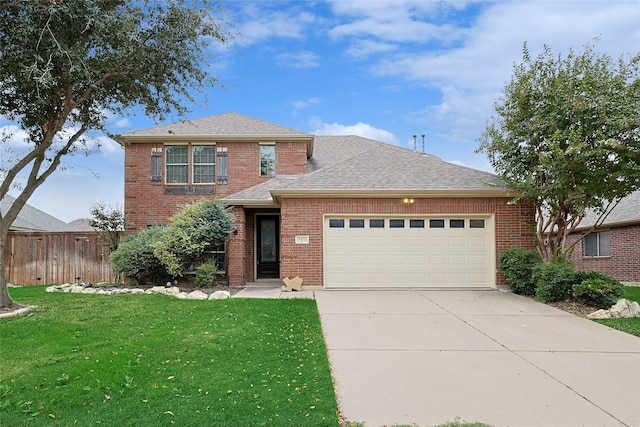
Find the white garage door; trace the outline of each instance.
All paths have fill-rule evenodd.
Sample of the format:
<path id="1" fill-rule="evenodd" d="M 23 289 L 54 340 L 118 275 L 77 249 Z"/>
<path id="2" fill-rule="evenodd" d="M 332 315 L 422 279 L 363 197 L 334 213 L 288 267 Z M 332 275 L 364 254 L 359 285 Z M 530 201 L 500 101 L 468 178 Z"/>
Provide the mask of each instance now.
<path id="1" fill-rule="evenodd" d="M 495 253 L 493 221 L 491 217 L 458 216 L 454 217 L 360 217 L 344 216 L 325 216 L 324 221 L 324 282 L 326 288 L 411 288 L 430 287 L 453 288 L 483 288 L 495 286 Z"/>

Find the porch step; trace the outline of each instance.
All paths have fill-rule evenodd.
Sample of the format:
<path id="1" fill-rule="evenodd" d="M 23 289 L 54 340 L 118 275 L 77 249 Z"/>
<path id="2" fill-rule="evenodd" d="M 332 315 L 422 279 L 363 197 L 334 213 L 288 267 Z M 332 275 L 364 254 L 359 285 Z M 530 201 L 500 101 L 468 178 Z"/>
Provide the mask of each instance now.
<path id="1" fill-rule="evenodd" d="M 278 288 L 282 286 L 282 280 L 280 279 L 260 279 L 253 282 L 248 282 L 246 283 L 246 287 L 271 288 Z"/>

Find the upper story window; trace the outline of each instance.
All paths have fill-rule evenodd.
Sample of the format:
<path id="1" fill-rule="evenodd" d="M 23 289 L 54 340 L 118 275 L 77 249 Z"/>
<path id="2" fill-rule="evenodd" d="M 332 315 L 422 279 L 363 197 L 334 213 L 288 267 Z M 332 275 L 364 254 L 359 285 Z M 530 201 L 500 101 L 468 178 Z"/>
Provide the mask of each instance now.
<path id="1" fill-rule="evenodd" d="M 215 180 L 215 167 L 216 147 L 213 145 L 192 145 L 193 169 L 193 184 L 213 184 Z"/>
<path id="2" fill-rule="evenodd" d="M 275 176 L 276 172 L 276 146 L 273 144 L 260 144 L 260 176 Z"/>
<path id="3" fill-rule="evenodd" d="M 166 145 L 165 150 L 166 184 L 215 184 L 216 145 Z M 188 178 L 191 170 L 191 179 Z"/>
<path id="4" fill-rule="evenodd" d="M 601 232 L 594 232 L 587 235 L 584 239 L 584 256 L 610 256 L 610 231 L 603 231 Z"/>
<path id="5" fill-rule="evenodd" d="M 188 184 L 188 145 L 177 145 L 175 146 L 171 145 L 165 147 L 166 159 L 165 163 L 166 165 L 166 184 Z"/>

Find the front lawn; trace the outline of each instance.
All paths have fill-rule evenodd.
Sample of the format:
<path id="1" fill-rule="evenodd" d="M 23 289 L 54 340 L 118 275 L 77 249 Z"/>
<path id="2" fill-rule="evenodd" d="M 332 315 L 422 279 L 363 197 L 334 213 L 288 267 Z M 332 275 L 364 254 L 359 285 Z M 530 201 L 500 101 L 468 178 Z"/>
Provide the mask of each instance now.
<path id="1" fill-rule="evenodd" d="M 594 321 L 618 330 L 640 337 L 640 317 L 633 318 L 609 319 L 598 319 Z M 624 286 L 625 291 L 621 298 L 623 298 L 640 303 L 640 286 Z"/>
<path id="2" fill-rule="evenodd" d="M 263 425 L 286 426 L 338 426 L 338 411 L 320 321 L 314 300 L 263 300 L 241 299 L 210 301 L 189 301 L 158 295 L 131 295 L 103 296 L 45 292 L 43 287 L 11 288 L 11 296 L 19 303 L 38 306 L 32 313 L 0 321 L 0 425 L 16 426 L 78 425 L 131 426 L 250 426 Z"/>

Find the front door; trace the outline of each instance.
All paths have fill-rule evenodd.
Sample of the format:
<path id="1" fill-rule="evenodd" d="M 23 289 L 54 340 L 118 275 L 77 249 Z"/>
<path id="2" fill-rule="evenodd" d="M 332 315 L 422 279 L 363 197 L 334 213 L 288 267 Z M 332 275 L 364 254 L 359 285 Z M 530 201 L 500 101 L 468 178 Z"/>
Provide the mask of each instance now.
<path id="1" fill-rule="evenodd" d="M 257 235 L 257 279 L 274 278 L 280 278 L 280 262 L 279 245 L 280 235 L 279 216 L 270 215 L 268 216 L 262 216 L 258 215 L 256 223 Z"/>

